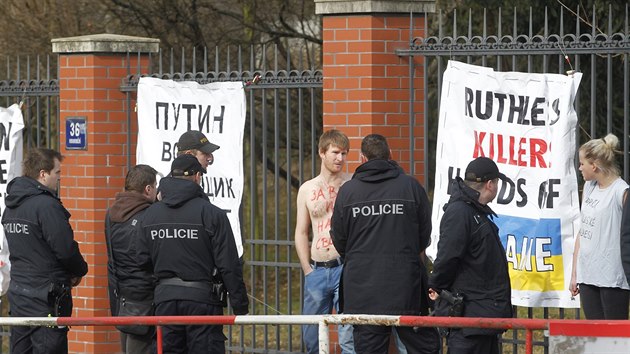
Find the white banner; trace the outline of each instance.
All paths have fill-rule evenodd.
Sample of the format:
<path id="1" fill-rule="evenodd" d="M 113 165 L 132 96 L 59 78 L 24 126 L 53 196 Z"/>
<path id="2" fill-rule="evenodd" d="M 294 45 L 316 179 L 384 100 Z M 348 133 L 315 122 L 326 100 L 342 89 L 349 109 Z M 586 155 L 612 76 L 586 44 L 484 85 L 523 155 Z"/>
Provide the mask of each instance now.
<path id="1" fill-rule="evenodd" d="M 467 164 L 476 157 L 485 156 L 494 160 L 510 181 L 500 183 L 498 196 L 490 206 L 499 216 L 495 221 L 499 228 L 500 237 L 506 251 L 512 286 L 512 301 L 514 305 L 533 307 L 561 307 L 576 308 L 580 306 L 579 299 L 571 299 L 568 289 L 570 280 L 574 239 L 579 229 L 579 204 L 576 174 L 576 138 L 577 115 L 572 105 L 581 79 L 581 72 L 570 76 L 555 74 L 533 74 L 513 72 L 496 72 L 489 68 L 449 61 L 443 80 L 440 107 L 436 162 L 435 190 L 433 200 L 433 224 L 432 243 L 427 253 L 433 260 L 437 251 L 440 221 L 444 206 L 449 200 L 448 183 L 457 176 L 463 176 Z"/>
<path id="2" fill-rule="evenodd" d="M 244 254 L 238 214 L 242 198 L 244 182 L 243 159 L 243 139 L 246 111 L 244 88 L 242 82 L 225 82 L 202 85 L 195 82 L 178 82 L 153 78 L 141 78 L 138 87 L 138 137 L 136 159 L 137 163 L 150 165 L 165 176 L 170 172 L 170 165 L 177 152 L 176 143 L 184 132 L 191 130 L 198 130 L 204 133 L 211 142 L 220 146 L 214 153 L 214 164 L 208 167 L 208 173 L 203 175 L 201 185 L 213 204 L 226 211 L 232 227 L 239 255 Z"/>
<path id="3" fill-rule="evenodd" d="M 22 132 L 24 128 L 23 116 L 18 104 L 14 104 L 7 108 L 0 107 L 0 212 L 4 212 L 5 208 L 5 199 L 7 186 L 10 181 L 22 174 L 23 144 L 23 139 Z M 9 251 L 4 232 L 4 228 L 0 227 L 0 294 L 5 294 L 8 288 L 10 277 L 10 272 Z"/>

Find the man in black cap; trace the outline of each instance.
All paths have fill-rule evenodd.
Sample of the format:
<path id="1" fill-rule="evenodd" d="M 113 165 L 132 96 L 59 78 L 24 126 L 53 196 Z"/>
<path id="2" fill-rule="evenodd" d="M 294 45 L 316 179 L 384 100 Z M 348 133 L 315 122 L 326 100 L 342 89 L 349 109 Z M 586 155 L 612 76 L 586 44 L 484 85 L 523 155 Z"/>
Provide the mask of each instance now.
<path id="1" fill-rule="evenodd" d="M 218 145 L 211 143 L 203 133 L 195 130 L 191 130 L 186 132 L 180 136 L 178 143 L 177 142 L 178 151 L 177 155 L 180 156 L 184 154 L 188 154 L 196 157 L 204 169 L 207 169 L 210 164 L 211 166 L 214 160 L 213 152 L 220 148 Z"/>
<path id="2" fill-rule="evenodd" d="M 248 299 L 236 246 L 229 221 L 225 212 L 210 203 L 199 184 L 202 175 L 206 171 L 195 157 L 185 154 L 176 158 L 172 163 L 170 176 L 160 180 L 162 199 L 147 209 L 140 223 L 138 253 L 140 263 L 150 267 L 158 281 L 154 296 L 156 316 L 187 315 L 221 315 L 228 295 L 234 313 L 238 315 L 248 314 Z M 202 326 L 196 325 L 165 325 L 163 332 L 163 343 L 164 353 L 225 353 L 225 338 L 221 325 Z"/>
<path id="3" fill-rule="evenodd" d="M 505 250 L 500 240 L 497 227 L 491 219 L 497 216 L 488 205 L 497 196 L 499 179 L 506 180 L 505 175 L 500 173 L 494 161 L 485 157 L 479 157 L 468 164 L 463 181 L 459 176 L 451 184 L 451 196 L 449 201 L 444 207 L 444 214 L 441 220 L 437 255 L 429 281 L 429 296 L 436 301 L 435 314 L 439 316 L 508 318 L 512 317 L 511 294 L 510 281 Z M 448 354 L 467 353 L 499 354 L 499 335 L 505 330 L 499 329 L 460 328 L 447 331 Z"/>

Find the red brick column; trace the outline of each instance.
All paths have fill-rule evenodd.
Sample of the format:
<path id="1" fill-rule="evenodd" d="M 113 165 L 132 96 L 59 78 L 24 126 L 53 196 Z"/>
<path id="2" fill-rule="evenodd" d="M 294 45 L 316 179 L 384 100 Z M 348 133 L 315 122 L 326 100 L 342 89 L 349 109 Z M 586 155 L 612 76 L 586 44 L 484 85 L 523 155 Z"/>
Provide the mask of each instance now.
<path id="1" fill-rule="evenodd" d="M 70 221 L 81 250 L 89 266 L 88 274 L 83 278 L 81 285 L 73 290 L 74 304 L 73 317 L 110 316 L 107 286 L 107 255 L 103 229 L 105 213 L 116 193 L 123 190 L 128 163 L 133 164 L 136 156 L 127 156 L 127 132 L 131 131 L 134 138 L 137 130 L 135 113 L 132 118 L 132 126 L 128 126 L 126 95 L 120 89 L 123 78 L 129 74 L 129 67 L 135 74 L 138 69 L 138 52 L 142 53 L 139 65 L 143 73 L 147 73 L 149 61 L 146 53 L 157 52 L 160 40 L 113 35 L 108 34 L 57 39 L 53 40 L 53 51 L 59 53 L 60 127 L 61 152 L 65 157 L 63 162 L 60 195 L 62 202 L 72 215 Z M 120 353 L 119 334 L 113 327 L 82 326 L 72 328 L 69 333 L 69 352 L 74 353 Z M 87 145 L 85 150 L 69 150 L 66 145 L 66 118 L 78 116 L 86 117 Z M 127 59 L 127 52 L 131 53 L 129 63 Z"/>
<path id="2" fill-rule="evenodd" d="M 395 49 L 409 49 L 410 31 L 410 12 L 414 12 L 412 37 L 423 36 L 425 18 L 420 12 L 434 11 L 434 1 L 361 0 L 355 1 L 333 0 L 315 0 L 317 13 L 323 14 L 323 67 L 324 83 L 323 100 L 324 128 L 337 128 L 346 132 L 351 142 L 351 151 L 349 155 L 349 171 L 353 172 L 359 164 L 359 152 L 361 139 L 371 133 L 383 134 L 387 138 L 393 153 L 393 159 L 397 160 L 406 171 L 410 171 L 410 92 L 409 57 L 397 57 Z M 425 154 L 423 150 L 425 118 L 422 114 L 424 96 L 422 62 L 417 56 L 414 77 L 414 109 L 416 122 L 414 127 L 415 145 L 414 157 L 416 177 L 424 183 L 423 164 Z"/>
<path id="3" fill-rule="evenodd" d="M 348 171 L 353 172 L 360 163 L 359 156 L 360 144 L 363 137 L 372 133 L 381 134 L 388 139 L 394 160 L 398 161 L 406 171 L 410 171 L 410 86 L 409 57 L 397 57 L 395 49 L 409 49 L 410 33 L 410 13 L 414 12 L 412 38 L 423 35 L 425 17 L 420 12 L 433 12 L 435 7 L 434 1 L 414 0 L 315 0 L 317 14 L 323 15 L 323 119 L 324 129 L 336 128 L 345 132 L 350 139 L 351 149 L 349 156 Z M 424 97 L 422 61 L 415 57 L 416 65 L 414 75 L 414 100 L 415 124 L 413 128 L 415 138 L 414 165 L 417 178 L 424 184 L 424 130 L 425 118 L 422 114 Z M 334 328 L 331 328 L 331 354 L 337 347 Z M 393 340 L 390 344 L 390 354 L 395 352 Z"/>

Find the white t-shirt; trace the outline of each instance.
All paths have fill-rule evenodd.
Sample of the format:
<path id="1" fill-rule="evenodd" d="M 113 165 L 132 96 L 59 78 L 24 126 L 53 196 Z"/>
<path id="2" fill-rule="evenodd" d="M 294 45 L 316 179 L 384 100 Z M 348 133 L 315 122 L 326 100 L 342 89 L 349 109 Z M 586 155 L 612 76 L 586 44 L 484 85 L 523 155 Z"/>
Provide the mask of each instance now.
<path id="1" fill-rule="evenodd" d="M 0 248 L 0 295 L 4 295 L 8 290 L 10 282 L 10 272 L 11 266 L 9 258 L 9 251 L 7 242 L 6 237 L 2 237 L 2 244 Z"/>
<path id="2" fill-rule="evenodd" d="M 620 249 L 620 230 L 624 191 L 629 187 L 623 179 L 619 178 L 610 185 L 602 190 L 595 181 L 587 181 L 584 186 L 581 212 L 580 245 L 578 253 L 577 272 L 577 283 L 583 283 L 600 287 L 620 288 L 630 290 L 621 262 Z"/>

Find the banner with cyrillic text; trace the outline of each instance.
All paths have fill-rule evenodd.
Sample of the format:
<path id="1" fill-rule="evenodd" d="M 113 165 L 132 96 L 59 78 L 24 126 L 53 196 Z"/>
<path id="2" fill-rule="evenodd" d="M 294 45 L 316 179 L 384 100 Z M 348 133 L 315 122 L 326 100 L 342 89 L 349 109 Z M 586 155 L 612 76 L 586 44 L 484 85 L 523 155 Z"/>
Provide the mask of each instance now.
<path id="1" fill-rule="evenodd" d="M 22 112 L 18 104 L 14 104 L 7 108 L 0 107 L 0 213 L 3 213 L 5 209 L 5 198 L 8 183 L 16 177 L 21 176 L 22 172 L 23 146 L 23 134 L 24 124 Z M 4 228 L 0 228 L 0 294 L 4 294 L 8 289 L 10 278 L 10 270 L 9 251 L 4 232 Z"/>
<path id="2" fill-rule="evenodd" d="M 571 272 L 574 238 L 579 230 L 580 217 L 576 168 L 576 137 L 577 115 L 574 109 L 574 101 L 581 78 L 581 72 L 568 76 L 557 74 L 539 74 L 512 72 L 496 72 L 490 68 L 449 61 L 443 80 L 440 105 L 432 220 L 433 224 L 432 243 L 426 253 L 432 258 L 436 256 L 439 237 L 439 227 L 444 206 L 449 201 L 448 185 L 457 175 L 463 178 L 467 163 L 480 156 L 489 157 L 497 163 L 499 170 L 508 177 L 509 181 L 500 181 L 497 198 L 489 205 L 499 216 L 495 219 L 506 253 L 512 288 L 512 303 L 519 306 L 579 308 L 579 299 L 572 299 L 568 290 Z"/>
<path id="3" fill-rule="evenodd" d="M 178 82 L 153 78 L 141 78 L 138 87 L 138 142 L 136 154 L 136 163 L 149 165 L 165 176 L 169 173 L 172 160 L 177 156 L 176 144 L 182 134 L 190 130 L 199 130 L 213 143 L 221 147 L 213 153 L 214 162 L 202 177 L 201 185 L 213 204 L 226 211 L 233 231 L 239 256 L 243 255 L 243 247 L 238 214 L 242 198 L 244 184 L 243 151 L 243 139 L 246 111 L 244 88 L 242 82 L 224 82 L 201 85 L 195 82 Z"/>

